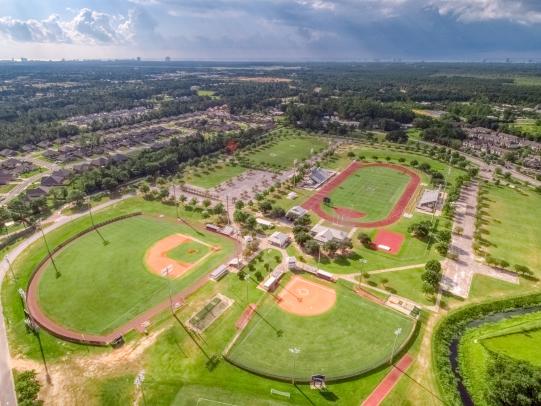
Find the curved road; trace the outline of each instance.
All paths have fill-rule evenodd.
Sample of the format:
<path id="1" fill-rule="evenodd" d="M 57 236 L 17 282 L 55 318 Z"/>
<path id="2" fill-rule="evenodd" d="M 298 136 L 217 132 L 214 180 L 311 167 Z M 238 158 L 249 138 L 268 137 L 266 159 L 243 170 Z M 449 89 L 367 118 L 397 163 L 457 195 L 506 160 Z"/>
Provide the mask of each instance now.
<path id="1" fill-rule="evenodd" d="M 11 371 L 10 357 L 2 305 L 0 299 L 0 406 L 13 406 L 17 404 Z M 6 256 L 0 263 L 0 285 L 9 270 L 8 259 L 12 264 L 19 255 L 33 243 L 41 238 L 41 233 L 36 232 L 23 241 L 9 252 Z M 67 216 L 62 215 L 54 220 L 54 223 L 44 229 L 44 233 L 48 233 L 60 227 L 73 220 L 87 215 L 87 211 Z M 116 199 L 111 200 L 93 208 L 94 212 L 100 210 L 133 196 L 134 195 L 126 195 Z"/>

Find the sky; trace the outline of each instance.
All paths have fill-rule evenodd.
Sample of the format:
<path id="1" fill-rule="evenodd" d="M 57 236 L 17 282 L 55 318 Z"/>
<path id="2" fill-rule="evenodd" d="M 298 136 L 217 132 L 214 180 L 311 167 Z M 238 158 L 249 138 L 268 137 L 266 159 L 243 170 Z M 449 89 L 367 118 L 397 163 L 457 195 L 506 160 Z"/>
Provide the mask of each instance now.
<path id="1" fill-rule="evenodd" d="M 502 60 L 506 58 L 541 61 L 541 0 L 91 0 L 0 0 L 0 59 L 96 59 L 125 58 L 162 59 L 166 56 L 176 59 L 205 60 L 354 61 L 402 59 L 408 60 Z"/>

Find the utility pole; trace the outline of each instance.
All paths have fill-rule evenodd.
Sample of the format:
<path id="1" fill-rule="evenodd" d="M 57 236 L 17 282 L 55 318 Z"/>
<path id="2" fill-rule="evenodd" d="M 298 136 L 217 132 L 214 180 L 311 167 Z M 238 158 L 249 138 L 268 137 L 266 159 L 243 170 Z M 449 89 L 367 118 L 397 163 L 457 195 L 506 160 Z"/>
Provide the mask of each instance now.
<path id="1" fill-rule="evenodd" d="M 6 254 L 5 259 L 8 265 L 8 268 L 13 278 L 16 282 L 17 278 L 15 275 L 10 261 L 8 255 L 7 256 Z"/>

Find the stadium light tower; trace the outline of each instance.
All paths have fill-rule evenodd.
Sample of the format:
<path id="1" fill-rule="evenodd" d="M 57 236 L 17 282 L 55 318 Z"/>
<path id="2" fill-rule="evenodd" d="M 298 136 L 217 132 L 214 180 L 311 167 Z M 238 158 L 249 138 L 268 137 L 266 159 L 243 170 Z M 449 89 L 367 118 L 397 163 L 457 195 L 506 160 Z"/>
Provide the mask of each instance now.
<path id="1" fill-rule="evenodd" d="M 55 262 L 46 238 L 45 235 L 41 222 L 38 223 L 38 228 L 40 229 L 42 236 L 44 242 L 48 253 L 49 258 L 55 270 L 55 274 L 56 278 L 58 278 L 62 275 L 59 271 Z"/>
<path id="2" fill-rule="evenodd" d="M 134 384 L 136 387 L 136 388 L 141 390 L 141 392 L 143 400 L 143 404 L 146 405 L 146 401 L 143 387 L 143 383 L 145 379 L 145 370 L 143 369 L 137 374 L 134 380 Z"/>
<path id="3" fill-rule="evenodd" d="M 293 365 L 292 380 L 292 384 L 295 384 L 295 375 L 296 363 L 296 359 L 301 351 L 301 349 L 297 347 L 291 347 L 293 348 L 289 348 L 289 352 L 293 354 Z"/>
<path id="4" fill-rule="evenodd" d="M 391 351 L 390 364 L 392 365 L 394 354 L 396 348 L 396 344 L 399 336 L 400 336 L 402 332 L 402 328 L 397 328 L 394 332 L 395 338 L 394 340 L 392 352 Z"/>
<path id="5" fill-rule="evenodd" d="M 14 273 L 11 262 L 10 261 L 8 255 L 6 255 L 5 258 L 5 260 L 8 266 L 8 268 L 11 274 L 14 281 L 17 281 L 17 278 Z"/>

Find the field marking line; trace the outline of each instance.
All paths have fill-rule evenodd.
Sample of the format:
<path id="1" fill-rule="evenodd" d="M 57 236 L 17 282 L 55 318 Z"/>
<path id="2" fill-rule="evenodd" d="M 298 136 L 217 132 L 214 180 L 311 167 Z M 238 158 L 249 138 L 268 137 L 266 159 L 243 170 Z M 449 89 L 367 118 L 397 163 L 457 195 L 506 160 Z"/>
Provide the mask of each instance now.
<path id="1" fill-rule="evenodd" d="M 203 400 L 203 401 L 215 403 L 230 406 L 236 406 L 238 405 L 219 401 L 218 401 L 206 398 L 204 398 L 200 397 L 199 399 L 198 397 L 197 405 L 199 405 L 200 401 Z"/>

